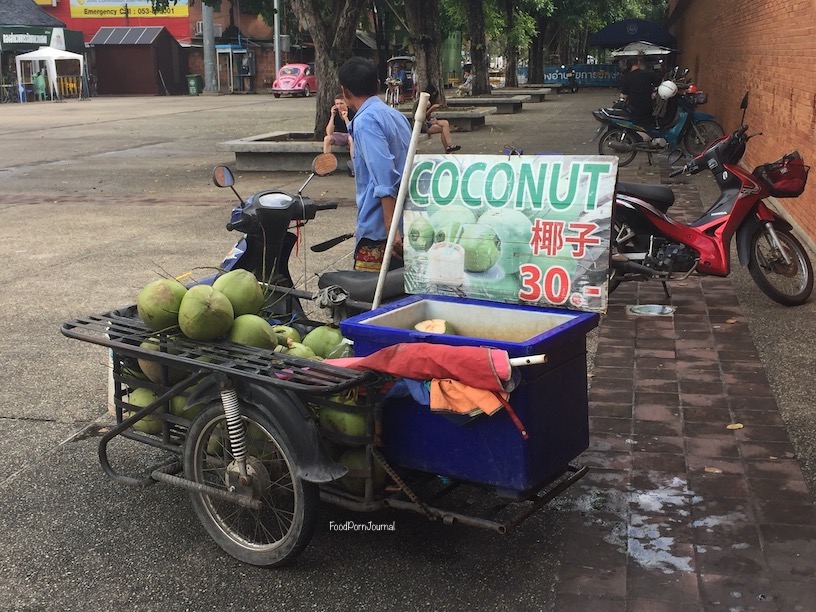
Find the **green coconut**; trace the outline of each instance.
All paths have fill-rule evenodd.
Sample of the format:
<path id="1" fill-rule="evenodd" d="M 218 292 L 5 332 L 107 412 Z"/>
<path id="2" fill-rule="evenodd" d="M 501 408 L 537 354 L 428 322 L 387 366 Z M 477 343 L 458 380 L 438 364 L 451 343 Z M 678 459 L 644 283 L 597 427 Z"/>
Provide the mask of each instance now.
<path id="1" fill-rule="evenodd" d="M 333 359 L 353 357 L 354 356 L 353 347 L 353 343 L 349 340 L 344 338 L 344 340 L 330 351 L 326 357 L 326 359 Z"/>
<path id="2" fill-rule="evenodd" d="M 122 365 L 121 372 L 122 376 L 134 378 L 140 380 L 148 380 L 147 376 L 142 372 L 140 368 L 126 366 Z"/>
<path id="3" fill-rule="evenodd" d="M 366 454 L 366 447 L 360 447 L 351 449 L 342 454 L 338 462 L 345 466 L 351 470 L 365 470 Z M 354 494 L 361 496 L 365 494 L 365 478 L 348 475 L 341 477 L 339 482 L 348 491 Z M 386 474 L 382 466 L 377 461 L 372 458 L 372 466 L 371 473 L 373 488 L 374 491 L 382 489 L 385 483 Z"/>
<path id="4" fill-rule="evenodd" d="M 264 302 L 264 294 L 255 276 L 249 271 L 242 269 L 235 269 L 220 276 L 213 282 L 213 288 L 227 296 L 232 305 L 235 317 L 245 314 L 258 314 Z"/>
<path id="5" fill-rule="evenodd" d="M 171 414 L 190 420 L 192 420 L 204 409 L 205 405 L 201 403 L 192 405 L 188 405 L 187 397 L 179 396 L 174 396 L 170 401 L 170 410 Z"/>
<path id="6" fill-rule="evenodd" d="M 216 456 L 221 455 L 224 448 L 224 443 L 222 442 L 226 439 L 227 434 L 224 422 L 217 425 L 210 433 L 207 444 L 206 450 L 207 454 Z"/>
<path id="7" fill-rule="evenodd" d="M 434 230 L 434 242 L 441 242 L 453 241 L 456 237 L 462 224 L 471 224 L 476 222 L 476 217 L 473 211 L 460 205 L 449 205 L 433 213 L 429 218 L 429 220 Z"/>
<path id="8" fill-rule="evenodd" d="M 524 262 L 531 252 L 530 244 L 532 233 L 532 223 L 520 210 L 502 208 L 488 211 L 481 215 L 478 221 L 479 225 L 486 225 L 492 228 L 500 240 L 500 254 L 498 262 L 506 274 L 519 273 L 519 266 Z"/>
<path id="9" fill-rule="evenodd" d="M 156 331 L 178 325 L 178 315 L 180 303 L 187 291 L 186 287 L 175 279 L 159 279 L 148 284 L 140 291 L 137 297 L 137 311 L 143 322 L 151 329 Z"/>
<path id="10" fill-rule="evenodd" d="M 464 250 L 465 254 L 464 263 L 464 269 L 469 272 L 483 272 L 489 269 L 499 261 L 501 250 L 501 242 L 495 230 L 487 224 L 463 224 L 461 228 L 461 236 L 458 243 Z"/>
<path id="11" fill-rule="evenodd" d="M 301 343 L 296 342 L 292 342 L 289 346 L 286 352 L 289 355 L 310 359 L 316 356 L 313 350 L 305 345 Z"/>
<path id="12" fill-rule="evenodd" d="M 283 325 L 274 325 L 273 330 L 278 337 L 278 344 L 286 345 L 288 344 L 287 339 L 290 339 L 294 342 L 301 342 L 301 337 L 299 332 L 294 327 Z"/>
<path id="13" fill-rule="evenodd" d="M 143 358 L 137 360 L 140 371 L 151 381 L 158 384 L 162 384 L 161 375 L 161 371 L 162 367 L 161 363 Z M 185 371 L 170 367 L 167 367 L 168 384 L 173 385 L 182 380 L 187 375 Z M 160 348 L 158 338 L 152 338 L 141 343 L 139 348 L 159 352 Z M 170 354 L 175 354 L 175 351 L 169 350 Z"/>
<path id="14" fill-rule="evenodd" d="M 272 326 L 263 318 L 253 314 L 243 314 L 236 317 L 227 335 L 228 340 L 236 343 L 266 349 L 274 350 L 278 344 L 278 337 L 275 333 Z"/>
<path id="15" fill-rule="evenodd" d="M 231 302 L 224 294 L 208 285 L 196 285 L 189 289 L 182 300 L 179 310 L 179 325 L 182 331 L 187 337 L 197 340 L 211 340 L 224 336 L 233 324 L 234 312 Z"/>
<path id="16" fill-rule="evenodd" d="M 406 234 L 409 243 L 414 250 L 419 251 L 426 251 L 434 244 L 435 229 L 427 217 L 419 216 L 412 221 Z"/>
<path id="17" fill-rule="evenodd" d="M 345 339 L 339 329 L 335 327 L 325 325 L 317 327 L 306 334 L 301 343 L 310 348 L 316 355 L 325 358 Z"/>
<path id="18" fill-rule="evenodd" d="M 137 388 L 130 391 L 128 397 L 128 403 L 139 408 L 144 408 L 155 402 L 158 397 L 154 392 L 146 388 Z M 144 417 L 132 425 L 133 429 L 140 432 L 150 434 L 158 434 L 162 432 L 162 421 L 153 414 Z M 129 412 L 128 417 L 133 414 Z"/>
<path id="19" fill-rule="evenodd" d="M 343 411 L 342 409 L 328 406 L 321 406 L 319 413 L 319 422 L 322 429 L 334 432 L 349 436 L 361 437 L 366 435 L 366 419 L 365 414 L 361 413 Z"/>

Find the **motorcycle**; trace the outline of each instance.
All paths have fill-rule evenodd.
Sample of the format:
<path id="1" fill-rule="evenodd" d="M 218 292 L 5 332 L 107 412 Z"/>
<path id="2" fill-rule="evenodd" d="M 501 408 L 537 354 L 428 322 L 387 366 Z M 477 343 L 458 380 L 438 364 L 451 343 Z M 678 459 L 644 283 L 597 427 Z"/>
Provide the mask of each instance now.
<path id="1" fill-rule="evenodd" d="M 251 272 L 262 282 L 273 288 L 278 298 L 273 310 L 283 318 L 304 319 L 304 310 L 300 300 L 313 301 L 330 311 L 332 320 L 336 322 L 371 309 L 378 281 L 379 273 L 353 270 L 328 271 L 322 274 L 318 282 L 319 290 L 317 294 L 295 288 L 289 267 L 289 259 L 298 239 L 298 231 L 319 212 L 338 208 L 336 202 L 316 202 L 302 194 L 314 176 L 325 176 L 337 169 L 337 158 L 331 154 L 321 154 L 316 157 L 312 165 L 312 172 L 295 195 L 275 188 L 258 192 L 243 200 L 235 189 L 235 177 L 227 166 L 217 166 L 213 173 L 213 183 L 220 188 L 231 188 L 241 203 L 233 209 L 226 230 L 244 233 L 218 268 L 224 270 L 245 269 Z M 389 269 L 382 291 L 382 301 L 390 301 L 404 296 L 404 268 Z M 322 252 L 354 236 L 348 233 L 313 246 L 312 251 Z"/>
<path id="2" fill-rule="evenodd" d="M 749 97 L 746 92 L 741 104 L 743 125 L 728 136 L 721 136 L 685 165 L 670 172 L 671 177 L 684 173 L 694 175 L 706 169 L 711 171 L 722 194 L 701 217 L 686 225 L 666 214 L 674 200 L 674 192 L 667 186 L 618 183 L 613 219 L 610 291 L 625 281 L 655 279 L 664 282 L 685 279 L 693 273 L 726 277 L 730 272 L 730 241 L 735 236 L 739 259 L 761 291 L 774 301 L 787 307 L 805 303 L 811 294 L 814 282 L 812 265 L 805 249 L 792 232 L 793 227 L 762 202 L 770 195 L 779 198 L 798 197 L 804 191 L 809 169 L 796 151 L 774 162 L 760 165 L 751 172 L 738 165 L 745 152 L 747 141 L 761 133 L 748 134 L 744 119 Z"/>
<path id="3" fill-rule="evenodd" d="M 707 93 L 698 90 L 693 84 L 685 83 L 676 76 L 663 82 L 658 89 L 658 99 L 667 106 L 663 115 L 669 120 L 661 124 L 645 125 L 643 121 L 632 117 L 628 110 L 616 108 L 603 108 L 592 112 L 594 118 L 602 124 L 595 135 L 599 139 L 598 150 L 601 155 L 614 155 L 618 157 L 620 167 L 626 166 L 633 161 L 638 152 L 648 153 L 650 165 L 652 154 L 674 149 L 682 144 L 691 156 L 700 155 L 709 143 L 725 134 L 723 129 L 710 114 L 698 112 L 696 106 L 707 103 Z"/>

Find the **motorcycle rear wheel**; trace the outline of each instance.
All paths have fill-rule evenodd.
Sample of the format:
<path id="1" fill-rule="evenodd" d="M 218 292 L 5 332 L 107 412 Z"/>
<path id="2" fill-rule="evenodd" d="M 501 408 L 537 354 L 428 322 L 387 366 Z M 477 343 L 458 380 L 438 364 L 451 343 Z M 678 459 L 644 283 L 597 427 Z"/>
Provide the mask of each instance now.
<path id="1" fill-rule="evenodd" d="M 229 491 L 234 489 L 261 502 L 263 506 L 257 510 L 201 492 L 191 492 L 190 496 L 195 513 L 210 536 L 223 550 L 240 561 L 257 566 L 276 567 L 291 562 L 310 541 L 316 526 L 319 501 L 318 485 L 297 478 L 293 455 L 289 449 L 286 440 L 267 416 L 257 408 L 242 402 L 240 406 L 246 441 L 248 484 L 239 483 L 238 467 L 231 451 L 225 414 L 221 402 L 213 402 L 193 422 L 188 433 L 184 451 L 184 471 L 186 478 L 200 484 Z"/>
<path id="2" fill-rule="evenodd" d="M 689 154 L 695 157 L 701 154 L 712 141 L 724 135 L 724 130 L 719 124 L 711 120 L 701 120 L 693 123 L 684 136 L 683 143 Z"/>
<path id="3" fill-rule="evenodd" d="M 805 303 L 810 296 L 814 285 L 813 269 L 806 251 L 800 242 L 787 230 L 775 226 L 774 230 L 787 254 L 791 260 L 791 264 L 785 264 L 784 260 L 774 247 L 764 228 L 759 229 L 751 239 L 750 258 L 748 266 L 749 273 L 761 291 L 777 303 L 787 306 L 796 306 Z"/>
<path id="4" fill-rule="evenodd" d="M 635 135 L 628 131 L 622 129 L 614 128 L 606 131 L 599 140 L 598 149 L 600 155 L 613 155 L 619 158 L 618 166 L 621 167 L 625 166 L 632 162 L 637 154 L 635 147 L 636 139 Z M 616 150 L 612 147 L 616 143 L 627 147 L 631 147 L 631 151 L 621 152 Z"/>

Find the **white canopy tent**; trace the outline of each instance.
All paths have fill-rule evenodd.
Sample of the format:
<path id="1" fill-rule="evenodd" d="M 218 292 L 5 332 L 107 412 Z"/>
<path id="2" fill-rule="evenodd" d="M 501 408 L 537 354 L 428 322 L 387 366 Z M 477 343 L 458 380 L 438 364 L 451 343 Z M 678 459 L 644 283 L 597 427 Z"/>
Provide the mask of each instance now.
<path id="1" fill-rule="evenodd" d="M 72 60 L 79 61 L 80 75 L 84 74 L 84 57 L 80 54 L 70 52 L 50 47 L 42 46 L 37 50 L 16 56 L 17 83 L 22 83 L 22 62 L 45 62 L 48 79 L 52 93 L 52 100 L 57 100 L 60 96 L 57 84 L 57 79 L 58 75 L 56 67 L 56 61 L 63 60 Z M 80 99 L 82 96 L 82 81 L 80 78 Z"/>

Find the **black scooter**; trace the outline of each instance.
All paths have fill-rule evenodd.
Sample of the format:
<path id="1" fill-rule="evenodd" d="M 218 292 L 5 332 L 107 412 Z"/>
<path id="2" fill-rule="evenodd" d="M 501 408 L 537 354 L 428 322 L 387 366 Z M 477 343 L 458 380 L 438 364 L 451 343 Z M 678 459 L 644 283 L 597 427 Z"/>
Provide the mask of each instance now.
<path id="1" fill-rule="evenodd" d="M 294 321 L 306 319 L 301 300 L 314 301 L 318 306 L 329 309 L 331 319 L 336 322 L 371 309 L 379 274 L 375 272 L 347 270 L 325 272 L 319 277 L 317 294 L 295 288 L 289 268 L 289 259 L 298 239 L 296 232 L 319 212 L 338 208 L 336 202 L 315 202 L 302 193 L 315 176 L 326 176 L 337 169 L 337 158 L 331 154 L 320 154 L 313 160 L 312 172 L 295 195 L 278 189 L 260 191 L 243 200 L 234 187 L 236 178 L 227 166 L 217 166 L 213 173 L 214 185 L 223 188 L 231 188 L 241 203 L 233 209 L 225 229 L 245 234 L 219 266 L 220 270 L 245 269 L 253 273 L 269 290 L 268 302 L 274 302 L 273 312 L 280 315 L 282 321 Z M 389 301 L 404 297 L 404 267 L 387 272 L 382 300 Z M 314 252 L 322 252 L 350 238 L 354 234 L 345 234 L 311 247 Z"/>

